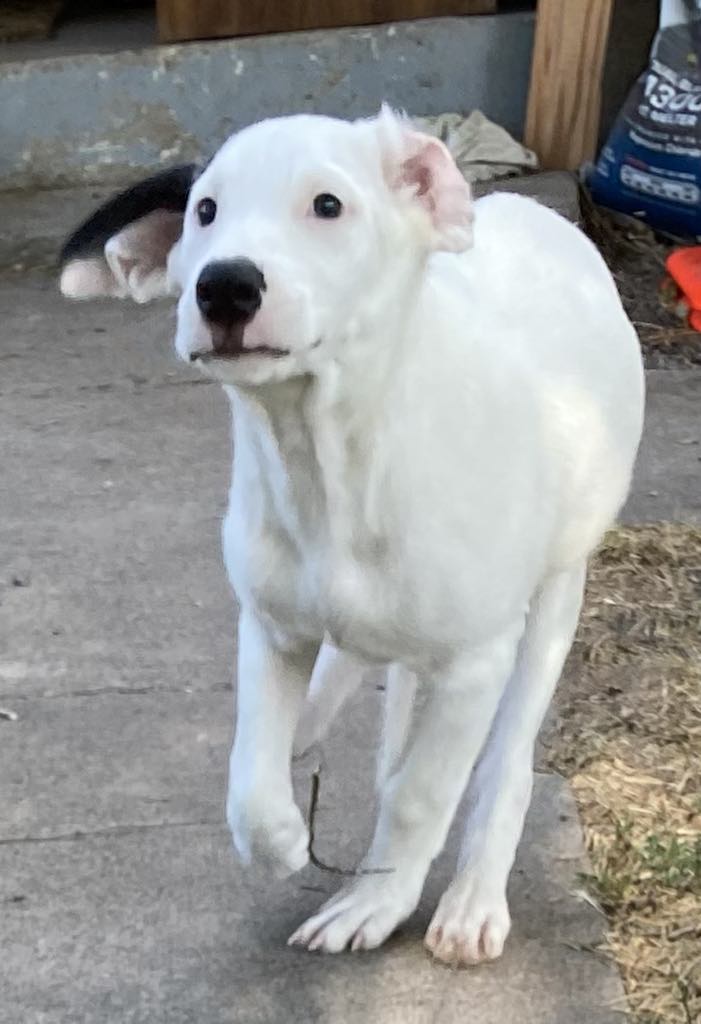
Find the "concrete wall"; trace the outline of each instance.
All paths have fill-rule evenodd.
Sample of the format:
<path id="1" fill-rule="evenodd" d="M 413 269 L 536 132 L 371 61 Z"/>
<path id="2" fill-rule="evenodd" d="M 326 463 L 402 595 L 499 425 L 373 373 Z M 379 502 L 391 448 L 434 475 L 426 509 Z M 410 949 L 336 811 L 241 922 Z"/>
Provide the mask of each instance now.
<path id="1" fill-rule="evenodd" d="M 395 25 L 250 38 L 220 42 L 149 48 L 142 51 L 9 63 L 0 68 L 0 188 L 48 187 L 86 182 L 125 181 L 164 164 L 189 160 L 209 153 L 233 130 L 263 117 L 290 112 L 308 111 L 350 117 L 374 113 L 384 99 L 417 115 L 479 108 L 518 137 L 522 131 L 533 38 L 534 17 L 529 13 L 399 23 Z"/>

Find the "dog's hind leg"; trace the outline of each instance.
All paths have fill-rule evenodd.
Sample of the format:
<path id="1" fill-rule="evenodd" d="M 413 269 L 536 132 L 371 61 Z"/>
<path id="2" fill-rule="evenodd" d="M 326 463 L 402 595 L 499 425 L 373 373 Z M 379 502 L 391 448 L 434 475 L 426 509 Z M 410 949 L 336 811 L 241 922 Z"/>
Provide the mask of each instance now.
<path id="1" fill-rule="evenodd" d="M 377 766 L 377 786 L 380 791 L 390 776 L 395 772 L 405 751 L 411 726 L 417 687 L 417 678 L 399 664 L 391 664 L 387 671 L 386 678 L 384 721 Z"/>
<path id="2" fill-rule="evenodd" d="M 307 696 L 303 706 L 295 737 L 294 756 L 299 757 L 324 737 L 333 720 L 344 703 L 361 685 L 367 665 L 364 661 L 325 642 L 322 646 L 315 664 Z"/>
<path id="3" fill-rule="evenodd" d="M 584 563 L 546 579 L 532 602 L 515 669 L 503 697 L 491 731 L 468 788 L 469 808 L 458 873 L 440 901 L 426 936 L 426 945 L 437 958 L 453 964 L 475 963 L 500 957 L 510 926 L 506 887 L 532 793 L 534 744 L 574 637 L 582 601 L 586 567 Z"/>

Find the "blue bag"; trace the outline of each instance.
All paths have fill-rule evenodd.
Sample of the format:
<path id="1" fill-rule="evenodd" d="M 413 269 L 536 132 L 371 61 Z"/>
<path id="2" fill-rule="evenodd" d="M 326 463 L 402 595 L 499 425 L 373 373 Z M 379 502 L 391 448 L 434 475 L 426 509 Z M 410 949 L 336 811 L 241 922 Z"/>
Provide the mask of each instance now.
<path id="1" fill-rule="evenodd" d="M 660 25 L 652 48 L 649 65 L 633 87 L 613 127 L 596 165 L 589 174 L 588 183 L 595 201 L 604 206 L 643 219 L 654 228 L 676 236 L 701 238 L 701 0 L 661 0 Z"/>

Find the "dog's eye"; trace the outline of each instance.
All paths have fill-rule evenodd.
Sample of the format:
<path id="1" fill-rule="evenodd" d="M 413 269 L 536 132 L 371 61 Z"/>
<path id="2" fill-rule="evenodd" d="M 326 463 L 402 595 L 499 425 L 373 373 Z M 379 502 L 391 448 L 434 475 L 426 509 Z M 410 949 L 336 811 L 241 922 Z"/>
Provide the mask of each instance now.
<path id="1" fill-rule="evenodd" d="M 341 214 L 343 206 L 340 200 L 334 195 L 327 193 L 323 193 L 318 195 L 314 198 L 313 205 L 314 214 L 320 218 L 329 219 L 338 218 Z"/>
<path id="2" fill-rule="evenodd" d="M 217 210 L 217 203 L 212 199 L 207 197 L 200 200 L 197 205 L 196 210 L 200 225 L 207 226 L 211 224 L 215 218 Z"/>

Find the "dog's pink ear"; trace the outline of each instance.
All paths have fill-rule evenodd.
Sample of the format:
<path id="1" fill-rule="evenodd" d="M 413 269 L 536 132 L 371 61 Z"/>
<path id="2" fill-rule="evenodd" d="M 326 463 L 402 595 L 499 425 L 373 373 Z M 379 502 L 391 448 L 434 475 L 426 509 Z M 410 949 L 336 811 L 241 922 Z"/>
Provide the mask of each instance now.
<path id="1" fill-rule="evenodd" d="M 414 153 L 402 162 L 400 173 L 401 184 L 409 186 L 414 190 L 415 198 L 429 214 L 435 234 L 435 248 L 453 252 L 462 252 L 472 245 L 472 226 L 473 218 L 472 199 L 470 187 L 458 169 L 447 147 L 439 139 L 418 133 L 412 133 L 409 137 Z"/>
<path id="2" fill-rule="evenodd" d="M 387 108 L 383 108 L 379 118 L 380 132 L 384 136 L 385 168 L 391 188 L 408 191 L 429 217 L 432 230 L 433 249 L 455 252 L 462 252 L 471 246 L 473 215 L 471 188 L 459 170 L 449 150 L 439 139 L 417 131 Z"/>

